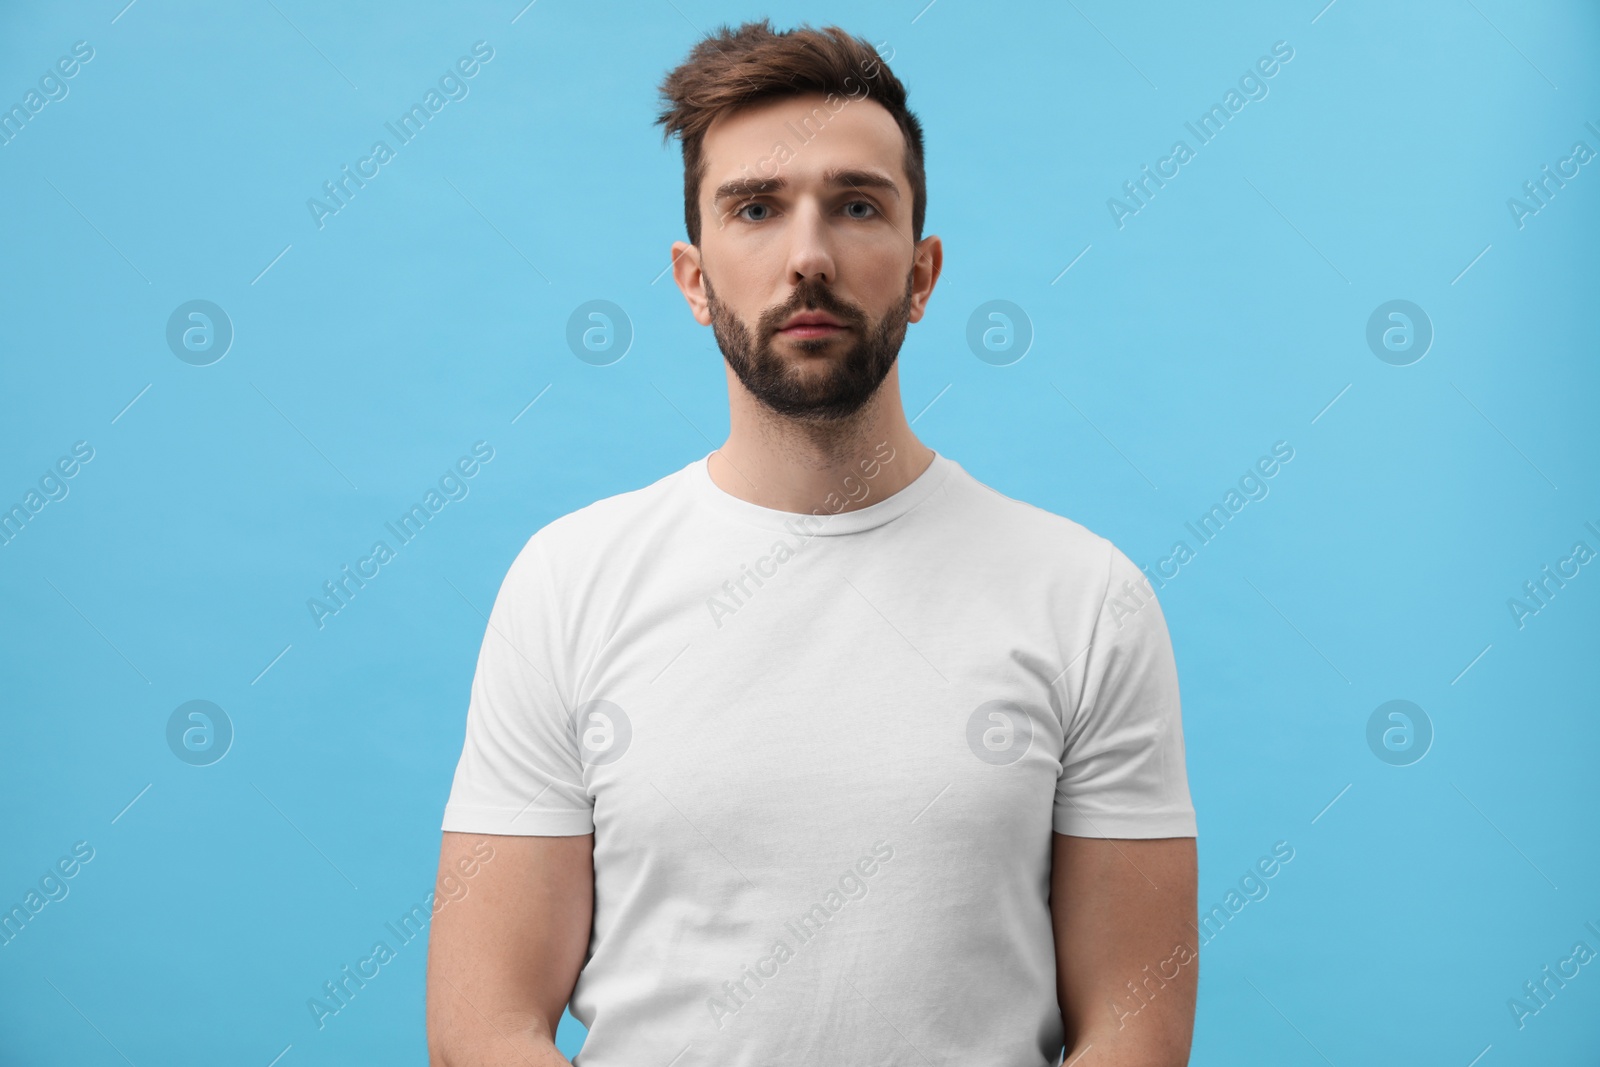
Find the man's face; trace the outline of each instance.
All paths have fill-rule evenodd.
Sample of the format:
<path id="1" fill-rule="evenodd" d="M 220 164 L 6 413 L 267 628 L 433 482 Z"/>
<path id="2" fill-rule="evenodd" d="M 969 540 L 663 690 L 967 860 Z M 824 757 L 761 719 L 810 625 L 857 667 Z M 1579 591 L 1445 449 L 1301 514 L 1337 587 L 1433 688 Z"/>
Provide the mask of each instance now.
<path id="1" fill-rule="evenodd" d="M 697 273 L 692 263 L 677 276 L 700 322 L 709 323 L 727 362 L 747 390 L 766 407 L 784 416 L 818 422 L 844 419 L 866 405 L 893 368 L 909 322 L 920 320 L 934 278 L 925 261 L 920 271 L 911 233 L 911 189 L 903 171 L 904 137 L 890 115 L 874 101 L 839 96 L 829 104 L 821 94 L 774 101 L 724 117 L 712 126 L 703 140 L 707 170 L 700 192 L 702 221 Z M 785 328 L 796 315 L 827 315 L 838 325 Z"/>

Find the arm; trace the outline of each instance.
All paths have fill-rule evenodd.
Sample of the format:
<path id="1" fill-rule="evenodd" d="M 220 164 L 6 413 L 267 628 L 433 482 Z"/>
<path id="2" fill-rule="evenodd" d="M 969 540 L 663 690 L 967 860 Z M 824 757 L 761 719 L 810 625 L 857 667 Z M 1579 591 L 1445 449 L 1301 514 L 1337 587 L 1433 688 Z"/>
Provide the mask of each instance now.
<path id="1" fill-rule="evenodd" d="M 440 879 L 465 868 L 457 866 L 483 841 L 493 846 L 492 861 L 479 865 L 464 894 L 438 909 L 431 922 L 426 983 L 426 1020 L 430 1067 L 485 1067 L 508 1064 L 524 1067 L 567 1067 L 570 1062 L 555 1049 L 554 1034 L 587 954 L 593 905 L 592 834 L 568 837 L 488 835 L 444 832 L 440 860 Z"/>
<path id="2" fill-rule="evenodd" d="M 1057 960 L 1058 997 L 1065 1028 L 1067 1067 L 1186 1067 L 1193 1029 L 1198 973 L 1198 948 L 1193 933 L 1197 910 L 1197 862 L 1195 838 L 1106 839 L 1054 834 L 1050 900 Z"/>

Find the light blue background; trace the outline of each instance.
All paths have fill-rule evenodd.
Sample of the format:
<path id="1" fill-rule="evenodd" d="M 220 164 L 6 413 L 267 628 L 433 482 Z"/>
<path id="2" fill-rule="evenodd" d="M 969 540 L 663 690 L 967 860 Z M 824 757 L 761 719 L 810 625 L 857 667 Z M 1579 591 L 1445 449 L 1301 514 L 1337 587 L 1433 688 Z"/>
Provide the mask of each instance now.
<path id="1" fill-rule="evenodd" d="M 1600 150 L 1599 15 L 1591 3 L 1298 1 L 1156 11 L 1097 1 L 1000 7 L 950 0 L 762 8 L 691 1 L 317 5 L 295 0 L 220 5 L 111 1 L 0 14 L 0 104 L 10 107 L 79 39 L 95 57 L 2 148 L 0 506 L 10 508 L 80 439 L 95 456 L 0 554 L 4 625 L 1 905 L 9 909 L 80 839 L 95 856 L 0 953 L 0 1062 L 39 1065 L 424 1063 L 424 938 L 414 941 L 320 1030 L 306 1004 L 429 891 L 484 615 L 514 554 L 537 527 L 592 500 L 647 484 L 720 445 L 728 429 L 722 358 L 663 270 L 683 231 L 680 156 L 653 125 L 658 80 L 714 25 L 770 15 L 778 28 L 835 22 L 881 46 L 927 129 L 928 232 L 943 236 L 947 271 L 901 353 L 904 402 L 918 435 L 999 491 L 1076 519 L 1150 566 L 1278 440 L 1295 458 L 1160 593 L 1178 661 L 1206 911 L 1281 839 L 1296 855 L 1204 950 L 1193 1064 L 1593 1065 L 1600 1042 L 1600 964 L 1590 964 L 1519 1031 L 1506 1002 L 1599 925 L 1597 656 L 1600 577 L 1591 563 L 1519 630 L 1506 602 L 1600 526 L 1594 405 L 1600 163 L 1590 163 L 1519 229 L 1506 203 L 1581 140 Z M 480 439 L 495 458 L 346 608 L 318 629 L 305 604 Z M 324 229 L 305 206 L 480 39 L 495 57 Z M 1295 57 L 1120 230 L 1106 202 L 1156 160 L 1278 40 Z M 164 737 L 173 709 L 194 698 L 220 704 L 237 732 L 226 758 L 201 768 L 177 760 Z M 218 303 L 237 332 L 226 358 L 203 368 L 178 360 L 165 342 L 167 317 L 192 298 Z M 635 331 L 627 356 L 606 367 L 579 360 L 565 342 L 568 316 L 592 298 L 620 304 Z M 1367 317 L 1392 298 L 1420 304 L 1436 332 L 1424 359 L 1393 367 L 1366 346 Z M 1436 734 L 1421 762 L 1391 767 L 1367 747 L 1368 717 L 1391 698 L 1417 702 Z M 966 346 L 968 316 L 994 298 L 1022 307 L 1035 334 L 1024 359 L 995 367 Z M 570 1056 L 583 1033 L 569 1016 L 559 1044 Z"/>

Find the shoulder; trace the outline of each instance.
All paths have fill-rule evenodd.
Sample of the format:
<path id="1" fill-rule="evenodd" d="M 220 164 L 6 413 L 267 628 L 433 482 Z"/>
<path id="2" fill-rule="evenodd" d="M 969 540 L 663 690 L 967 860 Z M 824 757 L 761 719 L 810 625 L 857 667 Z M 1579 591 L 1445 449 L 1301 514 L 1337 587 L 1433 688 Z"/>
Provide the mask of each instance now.
<path id="1" fill-rule="evenodd" d="M 671 522 L 683 495 L 685 468 L 678 468 L 641 487 L 609 495 L 550 520 L 527 538 L 513 563 L 512 572 L 526 571 L 534 558 L 542 558 L 552 575 L 566 575 L 588 564 L 615 558 L 636 546 L 650 541 L 665 523 Z"/>
<path id="2" fill-rule="evenodd" d="M 956 502 L 962 512 L 981 517 L 986 535 L 994 540 L 995 547 L 1028 566 L 1042 568 L 1045 574 L 1065 574 L 1076 582 L 1095 584 L 1097 593 L 1110 582 L 1138 573 L 1138 567 L 1109 539 L 1069 516 L 1004 494 L 959 467 L 950 491 L 964 498 Z"/>

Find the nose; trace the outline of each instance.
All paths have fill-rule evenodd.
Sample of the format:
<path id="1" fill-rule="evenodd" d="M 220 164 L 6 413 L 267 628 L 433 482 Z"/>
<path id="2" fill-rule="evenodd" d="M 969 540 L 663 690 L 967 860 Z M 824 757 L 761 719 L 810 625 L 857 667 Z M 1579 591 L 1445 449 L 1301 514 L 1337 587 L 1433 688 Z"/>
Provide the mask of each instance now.
<path id="1" fill-rule="evenodd" d="M 831 240 L 821 211 L 815 200 L 808 198 L 796 204 L 789 233 L 791 241 L 788 266 L 791 285 L 808 281 L 829 285 L 836 283 L 836 267 L 831 246 Z"/>

